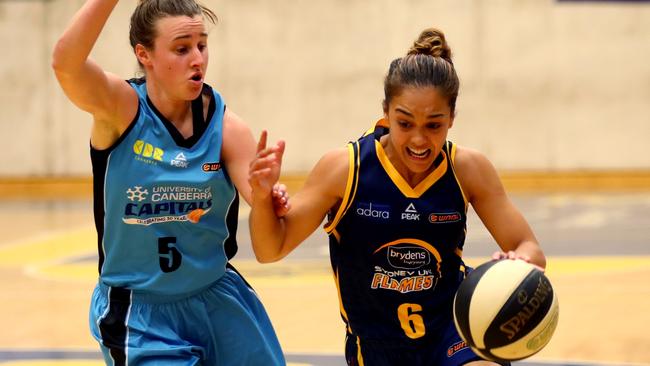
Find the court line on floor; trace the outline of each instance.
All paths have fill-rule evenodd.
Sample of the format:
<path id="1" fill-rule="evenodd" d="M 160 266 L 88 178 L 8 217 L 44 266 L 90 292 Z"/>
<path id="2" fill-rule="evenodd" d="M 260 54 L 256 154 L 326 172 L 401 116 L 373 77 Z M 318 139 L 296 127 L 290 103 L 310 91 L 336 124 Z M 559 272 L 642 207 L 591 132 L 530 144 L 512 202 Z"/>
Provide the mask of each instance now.
<path id="1" fill-rule="evenodd" d="M 101 353 L 99 351 L 77 350 L 0 350 L 0 364 L 4 366 L 99 366 L 103 365 Z M 286 358 L 289 366 L 339 366 L 345 364 L 344 357 L 340 354 L 312 353 L 286 353 Z M 615 363 L 600 363 L 577 361 L 526 360 L 513 363 L 513 365 L 520 366 L 648 366 L 647 364 Z"/>

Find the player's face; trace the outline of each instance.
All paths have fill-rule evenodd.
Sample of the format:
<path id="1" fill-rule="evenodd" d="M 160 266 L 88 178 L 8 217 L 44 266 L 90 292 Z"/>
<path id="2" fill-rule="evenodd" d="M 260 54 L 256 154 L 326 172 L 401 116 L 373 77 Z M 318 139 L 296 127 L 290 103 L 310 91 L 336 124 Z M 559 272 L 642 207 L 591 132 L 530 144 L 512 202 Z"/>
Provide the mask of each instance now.
<path id="1" fill-rule="evenodd" d="M 156 26 L 157 35 L 154 41 L 154 49 L 148 51 L 150 56 L 150 64 L 147 68 L 147 78 L 154 77 L 158 83 L 166 92 L 177 98 L 187 100 L 195 99 L 200 94 L 208 64 L 209 57 L 207 43 L 207 34 L 202 17 L 197 15 L 193 17 L 182 16 L 166 17 L 159 19 Z"/>
<path id="2" fill-rule="evenodd" d="M 416 184 L 423 179 L 434 169 L 433 162 L 440 152 L 446 140 L 449 128 L 453 126 L 453 118 L 447 97 L 443 97 L 434 87 L 406 87 L 399 96 L 393 97 L 385 114 L 385 118 L 389 124 L 390 131 L 385 148 L 388 157 L 403 177 L 409 181 Z"/>

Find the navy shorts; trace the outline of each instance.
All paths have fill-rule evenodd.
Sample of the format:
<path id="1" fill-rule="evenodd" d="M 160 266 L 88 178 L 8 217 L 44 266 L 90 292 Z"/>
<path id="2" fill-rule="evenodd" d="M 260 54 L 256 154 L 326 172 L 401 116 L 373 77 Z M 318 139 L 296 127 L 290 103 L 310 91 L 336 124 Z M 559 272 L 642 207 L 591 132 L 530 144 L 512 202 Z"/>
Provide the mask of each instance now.
<path id="1" fill-rule="evenodd" d="M 460 337 L 453 322 L 451 320 L 443 333 L 436 341 L 426 342 L 415 345 L 392 341 L 363 340 L 349 333 L 346 338 L 346 349 L 345 356 L 348 366 L 399 366 L 403 365 L 416 366 L 460 366 L 472 361 L 483 360 L 472 351 Z"/>
<path id="2" fill-rule="evenodd" d="M 107 365 L 204 365 L 237 366 L 282 365 L 286 364 L 280 345 L 266 312 L 254 291 L 248 286 L 240 275 L 228 269 L 222 278 L 206 289 L 189 296 L 175 298 L 142 294 L 122 288 L 109 287 L 99 283 L 93 293 L 90 312 L 90 326 L 92 335 L 99 343 Z"/>

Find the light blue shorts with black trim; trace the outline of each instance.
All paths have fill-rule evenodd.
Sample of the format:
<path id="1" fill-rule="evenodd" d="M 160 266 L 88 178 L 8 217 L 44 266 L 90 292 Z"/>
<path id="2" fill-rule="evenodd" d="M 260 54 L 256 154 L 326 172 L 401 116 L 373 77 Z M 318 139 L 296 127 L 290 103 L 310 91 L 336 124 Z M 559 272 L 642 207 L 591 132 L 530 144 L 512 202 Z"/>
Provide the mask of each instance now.
<path id="1" fill-rule="evenodd" d="M 106 364 L 110 366 L 133 365 L 143 366 L 152 365 L 210 365 L 231 366 L 287 365 L 278 340 L 266 311 L 254 291 L 250 288 L 239 274 L 229 268 L 221 278 L 205 290 L 179 298 L 143 294 L 123 288 L 109 287 L 99 282 L 93 293 L 90 312 L 90 326 L 93 337 L 99 342 Z"/>

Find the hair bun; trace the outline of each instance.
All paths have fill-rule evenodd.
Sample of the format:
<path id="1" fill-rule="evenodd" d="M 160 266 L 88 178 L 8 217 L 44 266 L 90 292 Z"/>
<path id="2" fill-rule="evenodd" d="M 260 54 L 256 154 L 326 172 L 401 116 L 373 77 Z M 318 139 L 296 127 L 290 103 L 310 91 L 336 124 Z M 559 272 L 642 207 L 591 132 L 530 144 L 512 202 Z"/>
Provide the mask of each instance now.
<path id="1" fill-rule="evenodd" d="M 428 28 L 423 31 L 406 54 L 409 55 L 423 54 L 435 57 L 440 57 L 450 62 L 452 54 L 448 44 L 447 43 L 443 32 L 435 28 Z"/>

